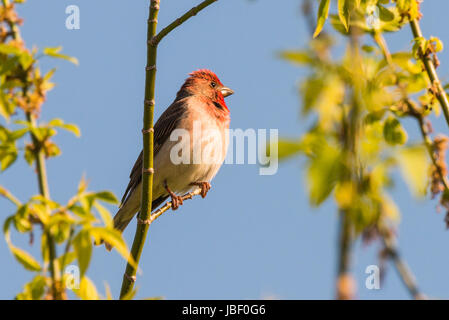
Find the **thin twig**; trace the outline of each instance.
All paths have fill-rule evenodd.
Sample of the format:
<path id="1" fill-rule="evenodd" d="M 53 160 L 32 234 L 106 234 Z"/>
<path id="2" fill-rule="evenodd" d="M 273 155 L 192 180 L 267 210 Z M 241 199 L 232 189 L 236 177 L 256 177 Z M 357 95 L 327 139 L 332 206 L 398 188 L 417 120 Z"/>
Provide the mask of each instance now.
<path id="1" fill-rule="evenodd" d="M 198 6 L 194 7 L 178 18 L 166 27 L 164 28 L 152 39 L 153 45 L 157 45 L 165 36 L 192 17 L 196 15 L 202 10 L 205 8 L 218 0 L 207 0 L 205 1 L 204 1 L 200 4 Z"/>
<path id="2" fill-rule="evenodd" d="M 156 61 L 157 51 L 157 47 L 160 41 L 170 32 L 196 14 L 217 0 L 207 0 L 190 10 L 170 24 L 158 34 L 156 33 L 160 3 L 160 0 L 151 0 L 150 4 L 147 34 L 147 57 L 144 106 L 143 127 L 143 155 L 142 188 L 141 210 L 138 215 L 139 221 L 146 221 L 151 218 L 152 201 L 153 179 L 154 174 L 153 157 L 154 133 L 153 125 L 154 121 L 155 97 Z M 136 264 L 134 265 L 127 263 L 120 294 L 120 298 L 126 297 L 133 287 L 136 275 L 137 268 L 141 255 L 148 230 L 149 224 L 143 223 L 138 223 L 131 250 L 131 255 Z"/>
<path id="3" fill-rule="evenodd" d="M 172 202 L 170 201 L 164 205 L 160 208 L 151 214 L 148 224 L 150 224 L 156 220 L 158 218 L 164 213 L 172 207 Z M 198 188 L 192 192 L 187 193 L 181 197 L 183 201 L 190 199 L 194 198 L 193 197 L 201 194 L 201 188 Z"/>
<path id="4" fill-rule="evenodd" d="M 1 186 L 0 187 L 0 196 L 2 196 L 7 199 L 18 207 L 20 207 L 22 204 L 14 195 L 5 188 Z"/>
<path id="5" fill-rule="evenodd" d="M 388 255 L 392 260 L 397 270 L 402 281 L 412 297 L 418 300 L 426 299 L 426 297 L 419 289 L 414 276 L 406 262 L 402 258 L 400 254 L 394 237 L 390 231 L 386 230 L 380 230 L 382 237 L 383 242 L 387 251 Z"/>
<path id="6" fill-rule="evenodd" d="M 432 140 L 429 135 L 425 120 L 423 116 L 409 99 L 405 99 L 405 102 L 410 110 L 410 114 L 417 120 L 419 128 L 425 144 L 427 150 L 433 164 L 436 169 L 442 183 L 445 189 L 449 191 L 449 183 L 448 179 L 444 174 L 441 167 L 438 163 L 435 152 L 434 148 L 434 144 Z"/>
<path id="7" fill-rule="evenodd" d="M 427 73 L 430 80 L 431 84 L 430 84 L 435 91 L 434 93 L 440 104 L 442 108 L 447 124 L 449 125 L 449 101 L 446 93 L 442 85 L 437 72 L 430 53 L 424 52 L 420 52 L 420 58 L 424 65 Z M 419 23 L 419 19 L 414 20 L 410 21 L 411 30 L 415 39 L 424 37 L 423 36 Z"/>

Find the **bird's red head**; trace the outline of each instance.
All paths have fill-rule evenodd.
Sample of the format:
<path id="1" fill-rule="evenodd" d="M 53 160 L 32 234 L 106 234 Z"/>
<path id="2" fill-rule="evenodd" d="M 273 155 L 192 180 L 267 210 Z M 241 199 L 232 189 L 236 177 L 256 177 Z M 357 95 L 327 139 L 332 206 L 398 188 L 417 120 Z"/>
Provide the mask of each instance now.
<path id="1" fill-rule="evenodd" d="M 228 110 L 223 98 L 235 93 L 229 88 L 224 86 L 219 79 L 215 73 L 209 70 L 205 69 L 201 69 L 190 73 L 189 78 L 188 77 L 177 96 L 195 95 L 202 96 L 211 100 L 214 104 L 222 107 L 223 109 Z"/>

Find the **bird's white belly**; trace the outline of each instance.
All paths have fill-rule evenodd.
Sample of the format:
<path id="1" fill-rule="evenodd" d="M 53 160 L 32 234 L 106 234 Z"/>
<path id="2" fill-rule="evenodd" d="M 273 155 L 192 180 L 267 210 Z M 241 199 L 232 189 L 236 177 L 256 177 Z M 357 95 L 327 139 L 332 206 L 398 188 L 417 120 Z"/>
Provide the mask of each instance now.
<path id="1" fill-rule="evenodd" d="M 177 139 L 176 141 L 167 140 L 161 148 L 155 158 L 155 168 L 153 198 L 166 194 L 164 185 L 166 181 L 169 188 L 174 192 L 179 194 L 187 192 L 193 187 L 190 183 L 197 182 L 210 182 L 217 173 L 221 166 L 225 158 L 228 145 L 228 137 L 225 136 L 227 131 L 215 129 L 207 131 L 196 137 L 177 137 L 172 135 L 172 140 Z M 186 132 L 191 132 L 191 130 L 186 130 Z"/>

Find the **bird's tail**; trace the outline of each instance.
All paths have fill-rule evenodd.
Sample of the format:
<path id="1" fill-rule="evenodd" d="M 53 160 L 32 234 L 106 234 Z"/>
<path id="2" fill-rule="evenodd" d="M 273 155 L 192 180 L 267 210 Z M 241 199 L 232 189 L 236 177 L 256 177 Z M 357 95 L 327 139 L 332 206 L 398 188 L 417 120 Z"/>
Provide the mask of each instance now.
<path id="1" fill-rule="evenodd" d="M 138 209 L 139 208 L 135 208 L 136 210 L 130 210 L 125 206 L 124 206 L 119 209 L 114 217 L 113 222 L 114 228 L 120 231 L 121 232 L 125 231 L 124 230 L 132 219 Z"/>
<path id="2" fill-rule="evenodd" d="M 113 224 L 115 229 L 120 230 L 118 231 L 123 232 L 140 208 L 140 203 L 139 201 L 138 206 L 132 205 L 131 206 L 131 202 L 127 201 L 120 208 L 117 212 L 113 219 Z M 152 210 L 154 210 L 168 198 L 168 196 L 162 196 L 152 201 Z M 112 247 L 108 242 L 104 242 L 105 246 L 108 251 L 111 251 Z"/>
<path id="3" fill-rule="evenodd" d="M 125 231 L 124 230 L 130 222 L 139 208 L 138 206 L 138 202 L 135 204 L 133 206 L 131 201 L 126 201 L 119 209 L 115 215 L 113 219 L 113 227 L 121 232 Z M 107 242 L 104 242 L 105 246 L 108 251 L 112 251 L 112 245 Z"/>

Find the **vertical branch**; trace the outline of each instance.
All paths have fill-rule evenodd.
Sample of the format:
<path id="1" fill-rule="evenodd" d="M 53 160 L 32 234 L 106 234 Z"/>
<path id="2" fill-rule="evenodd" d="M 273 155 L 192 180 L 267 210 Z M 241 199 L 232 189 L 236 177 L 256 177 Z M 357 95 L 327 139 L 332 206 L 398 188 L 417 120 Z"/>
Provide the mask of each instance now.
<path id="1" fill-rule="evenodd" d="M 449 101 L 446 93 L 442 85 L 438 75 L 433 61 L 432 60 L 431 53 L 427 52 L 420 52 L 420 58 L 424 65 L 427 73 L 430 80 L 432 89 L 442 108 L 447 123 L 449 126 Z M 414 38 L 422 38 L 423 36 L 419 23 L 418 18 L 410 22 L 411 29 L 413 34 Z"/>
<path id="2" fill-rule="evenodd" d="M 45 159 L 45 155 L 40 142 L 35 135 L 30 132 L 33 145 L 34 155 L 36 166 L 36 172 L 38 180 L 39 193 L 46 199 L 50 199 Z M 49 261 L 49 267 L 52 280 L 51 284 L 52 298 L 58 300 L 62 300 L 62 295 L 60 285 L 60 272 L 57 259 L 56 245 L 49 229 L 43 232 L 45 232 L 48 247 Z M 28 112 L 26 116 L 32 127 L 36 127 L 36 123 L 35 116 Z M 46 207 L 48 214 L 50 214 L 50 210 L 47 205 Z"/>
<path id="3" fill-rule="evenodd" d="M 48 184 L 47 174 L 45 160 L 45 155 L 43 151 L 42 152 L 42 147 L 40 142 L 32 133 L 31 136 L 34 149 L 34 153 L 36 164 L 36 171 L 38 178 L 38 185 L 40 194 L 46 198 L 46 199 L 50 199 L 50 194 Z M 33 128 L 37 127 L 36 126 L 36 121 L 35 116 L 28 112 L 26 115 L 27 119 L 30 123 Z"/>
<path id="4" fill-rule="evenodd" d="M 155 96 L 156 60 L 157 48 L 157 44 L 152 41 L 156 34 L 157 24 L 160 2 L 159 0 L 151 0 L 150 4 L 147 34 L 147 58 L 145 88 L 143 125 L 143 161 L 142 184 L 142 190 L 141 209 L 139 213 L 138 221 L 147 221 L 151 213 L 153 176 L 154 175 L 153 162 L 154 131 L 153 126 L 154 118 Z M 149 225 L 144 223 L 138 223 L 131 251 L 131 255 L 135 262 L 139 262 Z M 122 299 L 127 293 L 131 291 L 135 280 L 136 268 L 128 262 L 123 280 L 120 295 Z"/>
<path id="5" fill-rule="evenodd" d="M 357 145 L 359 133 L 360 121 L 360 87 L 354 78 L 350 84 L 351 87 L 350 108 L 346 115 L 346 113 L 343 105 L 342 129 L 343 133 L 342 138 L 342 146 L 344 157 L 344 161 L 345 170 L 343 179 L 357 186 L 358 184 L 358 170 L 359 166 L 357 162 Z M 355 292 L 355 284 L 350 269 L 353 238 L 353 223 L 351 220 L 351 209 L 340 209 L 340 220 L 341 218 L 340 227 L 339 254 L 337 284 L 337 299 L 347 300 L 354 298 Z M 353 28 L 350 33 L 350 53 L 354 64 L 361 63 L 358 48 L 359 29 Z"/>
<path id="6" fill-rule="evenodd" d="M 354 292 L 354 287 L 352 278 L 350 270 L 351 258 L 351 252 L 352 238 L 351 225 L 350 220 L 346 211 L 341 211 L 340 224 L 339 247 L 338 263 L 337 290 L 336 295 L 338 300 L 348 300 L 353 298 Z"/>
<path id="7" fill-rule="evenodd" d="M 191 9 L 156 34 L 157 26 L 157 20 L 160 4 L 160 0 L 151 0 L 150 4 L 147 34 L 147 59 L 145 89 L 143 129 L 143 157 L 142 190 L 141 209 L 138 215 L 138 223 L 131 250 L 131 257 L 135 261 L 136 265 L 127 264 L 123 280 L 120 294 L 120 298 L 124 298 L 132 290 L 136 277 L 137 266 L 139 262 L 151 220 L 153 179 L 154 173 L 153 162 L 154 130 L 153 126 L 154 120 L 155 96 L 156 63 L 157 49 L 158 45 L 162 39 L 172 31 L 197 14 L 211 4 L 219 0 L 206 0 L 202 2 L 197 6 Z"/>
<path id="8" fill-rule="evenodd" d="M 350 272 L 352 243 L 352 229 L 349 209 L 340 209 L 340 222 L 339 229 L 338 252 L 338 263 L 336 289 L 336 297 L 340 300 L 348 300 L 353 298 L 354 292 L 352 277 Z M 344 153 L 344 165 L 346 166 L 343 179 L 350 182 L 354 176 L 352 171 L 354 167 L 355 145 L 355 139 L 357 124 L 356 125 L 358 110 L 358 105 L 353 101 L 352 109 L 347 115 L 343 108 L 342 125 L 342 129 L 343 133 L 342 138 L 342 145 Z"/>

